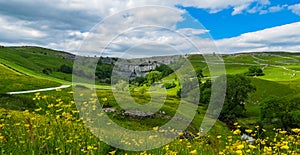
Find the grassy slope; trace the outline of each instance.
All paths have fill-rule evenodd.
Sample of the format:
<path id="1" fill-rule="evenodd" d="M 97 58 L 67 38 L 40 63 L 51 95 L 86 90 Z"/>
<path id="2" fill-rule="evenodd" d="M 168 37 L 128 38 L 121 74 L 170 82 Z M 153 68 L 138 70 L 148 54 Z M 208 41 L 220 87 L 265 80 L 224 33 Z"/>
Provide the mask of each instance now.
<path id="1" fill-rule="evenodd" d="M 29 73 L 40 76 L 45 77 L 42 72 L 44 68 L 45 69 L 48 68 L 52 70 L 52 74 L 50 74 L 50 77 L 58 78 L 59 79 L 71 81 L 73 75 L 69 74 L 65 74 L 57 71 L 60 66 L 64 64 L 71 66 L 72 66 L 73 62 L 67 58 L 73 57 L 71 56 L 73 55 L 62 52 L 38 47 L 6 47 L 4 48 L 0 48 L 0 61 L 5 63 L 7 62 L 11 63 L 7 65 L 13 65 L 12 67 L 20 66 L 18 68 L 18 69 L 22 69 L 22 71 L 29 71 Z"/>
<path id="2" fill-rule="evenodd" d="M 252 83 L 257 89 L 256 93 L 251 94 L 249 99 L 246 105 L 246 117 L 239 119 L 240 124 L 247 126 L 254 124 L 260 120 L 260 108 L 259 104 L 267 97 L 272 96 L 280 96 L 284 97 L 289 96 L 300 96 L 300 73 L 294 71 L 299 71 L 300 67 L 300 63 L 296 60 L 300 60 L 299 54 L 283 53 L 268 53 L 268 55 L 260 53 L 253 53 L 251 54 L 225 55 L 222 56 L 226 70 L 226 74 L 242 74 L 248 71 L 249 66 L 254 65 L 260 65 L 265 66 L 266 63 L 269 66 L 264 69 L 265 76 L 255 78 L 251 78 Z M 210 76 L 209 70 L 205 67 L 208 66 L 203 62 L 201 62 L 205 59 L 201 56 L 193 55 L 188 58 L 192 61 L 191 62 L 194 67 L 199 67 L 204 68 L 203 72 L 204 76 Z M 292 78 L 293 73 L 296 73 L 296 76 Z M 283 67 L 290 69 L 291 70 L 284 69 Z"/>
<path id="3" fill-rule="evenodd" d="M 11 69 L 7 67 L 2 64 L 0 64 L 0 72 L 1 82 L 0 89 L 0 93 L 4 93 L 14 91 L 31 90 L 43 88 L 53 87 L 61 85 L 60 83 L 54 82 L 48 80 L 40 79 L 34 77 L 28 76 Z"/>

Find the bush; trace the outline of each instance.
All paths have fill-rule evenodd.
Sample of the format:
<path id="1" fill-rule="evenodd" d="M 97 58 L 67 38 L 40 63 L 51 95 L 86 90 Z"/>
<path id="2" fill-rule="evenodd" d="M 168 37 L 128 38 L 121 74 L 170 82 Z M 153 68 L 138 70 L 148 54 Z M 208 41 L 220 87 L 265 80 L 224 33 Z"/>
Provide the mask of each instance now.
<path id="1" fill-rule="evenodd" d="M 52 69 L 50 68 L 46 68 L 42 70 L 43 74 L 44 74 L 48 75 L 52 73 Z"/>
<path id="2" fill-rule="evenodd" d="M 170 89 L 176 87 L 176 86 L 175 82 L 167 82 L 169 83 L 164 83 L 164 87 L 167 89 Z"/>
<path id="3" fill-rule="evenodd" d="M 72 72 L 72 67 L 69 66 L 65 64 L 64 64 L 60 66 L 59 71 L 64 73 L 71 74 Z"/>
<path id="4" fill-rule="evenodd" d="M 263 71 L 260 66 L 253 66 L 249 67 L 247 74 L 247 76 L 263 76 L 264 75 Z"/>

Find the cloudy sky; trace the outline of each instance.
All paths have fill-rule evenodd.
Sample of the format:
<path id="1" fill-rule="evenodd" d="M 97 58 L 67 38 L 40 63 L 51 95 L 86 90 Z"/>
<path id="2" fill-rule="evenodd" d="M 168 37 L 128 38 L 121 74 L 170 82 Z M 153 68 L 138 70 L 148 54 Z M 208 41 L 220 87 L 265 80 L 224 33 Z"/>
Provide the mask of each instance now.
<path id="1" fill-rule="evenodd" d="M 80 0 L 12 0 L 8 1 L 0 0 L 0 45 L 10 46 L 15 45 L 34 45 L 76 53 L 89 55 L 93 55 L 100 51 L 104 51 L 106 55 L 117 56 L 126 51 L 126 55 L 155 55 L 159 53 L 172 54 L 177 50 L 185 53 L 210 52 L 217 50 L 222 53 L 269 51 L 300 51 L 300 4 L 298 0 L 283 1 L 279 0 L 197 0 L 151 0 L 92 0 L 88 1 Z"/>

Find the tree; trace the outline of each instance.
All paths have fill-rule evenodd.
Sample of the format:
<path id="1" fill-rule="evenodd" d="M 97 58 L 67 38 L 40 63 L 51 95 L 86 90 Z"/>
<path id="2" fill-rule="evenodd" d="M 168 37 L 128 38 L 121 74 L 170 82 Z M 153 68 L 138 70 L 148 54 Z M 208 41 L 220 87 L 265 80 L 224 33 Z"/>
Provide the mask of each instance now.
<path id="1" fill-rule="evenodd" d="M 165 77 L 173 73 L 174 72 L 168 65 L 162 64 L 158 66 L 155 68 L 155 71 L 157 71 L 161 72 L 161 76 L 164 77 Z"/>
<path id="2" fill-rule="evenodd" d="M 245 109 L 244 105 L 246 100 L 248 97 L 249 93 L 250 93 L 256 90 L 254 86 L 252 85 L 250 80 L 244 76 L 240 75 L 227 75 L 226 92 L 225 100 L 224 103 L 220 116 L 220 120 L 234 119 L 237 117 L 239 117 L 243 116 Z"/>
<path id="3" fill-rule="evenodd" d="M 71 69 L 73 68 L 65 64 L 64 64 L 60 66 L 59 71 L 64 73 L 71 74 L 73 69 Z"/>
<path id="4" fill-rule="evenodd" d="M 273 96 L 266 98 L 261 104 L 261 119 L 263 122 L 270 123 L 274 123 L 275 127 L 281 128 L 285 128 L 287 129 L 288 127 L 295 128 L 300 127 L 300 98 L 281 98 L 274 96 Z"/>
<path id="5" fill-rule="evenodd" d="M 201 83 L 200 90 L 200 103 L 204 104 L 208 104 L 210 100 L 211 92 L 211 84 L 212 84 L 211 80 L 209 80 L 205 81 L 202 85 Z"/>
<path id="6" fill-rule="evenodd" d="M 101 63 L 99 63 L 101 61 L 99 61 L 97 66 L 96 69 L 96 70 L 95 74 L 98 79 L 106 83 L 110 83 L 110 81 L 112 74 L 113 66 L 109 64 Z"/>
<path id="7" fill-rule="evenodd" d="M 146 80 L 147 79 L 149 85 L 153 84 L 155 82 L 159 81 L 161 78 L 161 73 L 158 71 L 153 71 L 149 72 L 146 76 Z"/>
<path id="8" fill-rule="evenodd" d="M 250 76 L 263 76 L 264 74 L 262 68 L 259 66 L 252 66 L 248 68 L 248 70 L 247 75 Z"/>
<path id="9" fill-rule="evenodd" d="M 198 68 L 195 69 L 196 75 L 198 78 L 202 78 L 203 77 L 203 73 L 202 69 Z"/>

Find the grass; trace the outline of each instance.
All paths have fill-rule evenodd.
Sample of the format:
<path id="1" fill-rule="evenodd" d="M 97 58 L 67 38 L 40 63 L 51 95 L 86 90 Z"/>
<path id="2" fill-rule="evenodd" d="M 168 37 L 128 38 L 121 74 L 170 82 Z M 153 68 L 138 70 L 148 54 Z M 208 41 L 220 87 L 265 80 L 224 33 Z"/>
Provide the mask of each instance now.
<path id="1" fill-rule="evenodd" d="M 73 93 L 71 88 L 55 91 L 51 91 L 33 94 L 11 95 L 0 95 L 0 154 L 126 154 L 230 154 L 299 154 L 300 140 L 298 130 L 285 131 L 277 130 L 264 131 L 261 127 L 255 127 L 260 120 L 260 109 L 259 104 L 266 98 L 270 96 L 300 96 L 300 78 L 296 77 L 291 80 L 290 76 L 293 71 L 274 66 L 268 66 L 264 71 L 266 75 L 261 77 L 251 78 L 252 84 L 256 86 L 257 91 L 251 94 L 246 106 L 246 117 L 238 119 L 240 126 L 236 125 L 232 132 L 222 121 L 217 121 L 213 127 L 207 134 L 199 136 L 199 130 L 206 110 L 206 106 L 198 106 L 198 109 L 189 109 L 190 113 L 197 111 L 195 117 L 185 132 L 168 130 L 169 133 L 176 133 L 180 136 L 167 145 L 151 150 L 139 152 L 128 151 L 112 147 L 106 144 L 94 135 L 84 124 L 73 101 Z M 0 73 L 1 77 L 0 90 L 4 92 L 14 90 L 33 89 L 59 85 L 61 83 L 70 84 L 71 77 L 59 72 L 53 72 L 51 76 L 40 73 L 42 69 L 46 67 L 55 68 L 64 63 L 69 63 L 69 60 L 62 59 L 69 54 L 35 47 L 13 47 L 0 49 L 0 62 L 16 70 L 12 70 L 0 64 Z M 104 85 L 97 86 L 96 94 L 102 106 L 115 108 L 118 112 L 107 114 L 112 121 L 125 128 L 138 131 L 147 131 L 152 130 L 157 126 L 162 126 L 172 118 L 177 111 L 182 119 L 189 117 L 178 108 L 180 100 L 176 95 L 179 83 L 175 80 L 177 87 L 167 90 L 167 97 L 160 110 L 167 114 L 156 113 L 150 117 L 135 117 L 125 116 L 123 111 L 117 102 L 110 86 Z M 283 57 L 276 56 L 255 56 L 266 61 L 255 60 L 250 54 L 228 55 L 223 55 L 227 74 L 242 74 L 247 72 L 249 66 L 257 64 L 253 61 L 279 65 L 288 60 L 290 64 L 285 66 L 290 69 L 298 70 L 300 64 L 296 63 L 285 57 L 297 57 L 284 53 Z M 149 92 L 142 94 L 136 90 L 131 96 L 123 96 L 122 100 L 127 102 L 132 97 L 136 103 L 146 105 L 150 100 L 150 95 L 163 95 L 156 92 Z M 194 68 L 206 68 L 207 64 L 203 62 L 204 58 L 198 55 L 188 57 Z M 102 131 L 114 140 L 127 135 L 120 135 L 114 130 L 110 130 L 108 125 Z M 256 143 L 251 145 L 244 140 L 240 140 L 240 133 L 247 133 L 257 139 Z M 135 141 L 142 143 L 141 139 L 125 139 L 121 145 L 135 145 Z M 162 80 L 170 82 L 176 79 L 176 75 L 172 74 Z M 209 76 L 208 68 L 202 74 Z M 94 86 L 86 84 L 80 84 L 90 88 Z M 143 137 L 146 142 L 151 137 Z M 244 128 L 251 129 L 248 133 Z M 92 104 L 93 97 L 88 104 Z M 158 84 L 155 88 L 159 88 Z"/>
<path id="2" fill-rule="evenodd" d="M 1 82 L 0 89 L 0 93 L 4 93 L 14 91 L 31 90 L 43 88 L 54 87 L 59 86 L 62 84 L 55 82 L 51 81 L 37 78 L 25 75 L 21 73 L 11 69 L 7 67 L 2 64 L 0 64 L 0 72 Z"/>
<path id="3" fill-rule="evenodd" d="M 124 150 L 112 147 L 101 141 L 96 137 L 86 128 L 78 114 L 74 104 L 70 98 L 63 100 L 42 94 L 36 94 L 34 97 L 36 109 L 19 111 L 14 110 L 0 109 L 0 146 L 2 154 L 92 154 L 153 154 L 256 154 L 293 153 L 295 154 L 300 153 L 299 150 L 300 138 L 299 140 L 300 129 L 293 129 L 288 135 L 286 131 L 277 130 L 271 131 L 262 131 L 261 127 L 251 128 L 245 131 L 251 135 L 257 137 L 257 142 L 253 144 L 249 144 L 246 140 L 241 140 L 239 134 L 245 129 L 241 129 L 236 124 L 234 132 L 224 131 L 225 126 L 217 123 L 211 133 L 201 137 L 201 133 L 196 134 L 191 138 L 187 138 L 180 132 L 177 134 L 181 135 L 172 142 L 156 149 L 137 152 Z M 142 144 L 144 140 L 150 139 L 150 137 L 144 137 L 144 139 L 124 139 L 124 145 L 135 145 L 135 140 Z M 265 132 L 270 132 L 274 133 L 274 137 L 267 138 L 263 136 Z M 116 134 L 112 131 L 110 133 L 113 139 Z M 167 132 L 175 132 L 171 130 Z"/>

